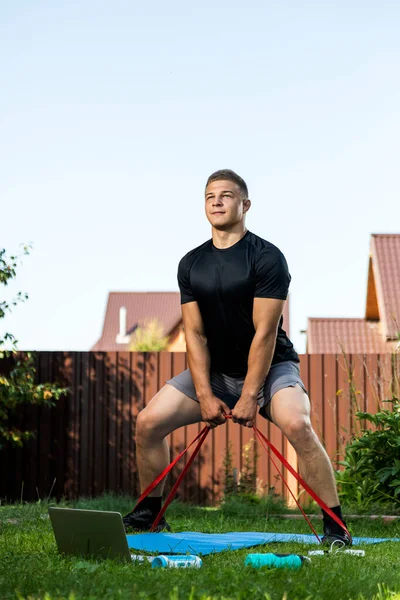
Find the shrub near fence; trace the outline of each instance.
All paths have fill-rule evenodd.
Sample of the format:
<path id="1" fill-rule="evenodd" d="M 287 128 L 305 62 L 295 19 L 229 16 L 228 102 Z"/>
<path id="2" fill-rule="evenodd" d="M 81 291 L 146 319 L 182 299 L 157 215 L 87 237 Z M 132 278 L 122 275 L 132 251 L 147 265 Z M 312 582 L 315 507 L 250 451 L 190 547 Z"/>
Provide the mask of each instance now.
<path id="1" fill-rule="evenodd" d="M 69 396 L 60 399 L 54 408 L 26 406 L 9 420 L 36 431 L 36 438 L 28 442 L 23 449 L 8 447 L 0 452 L 0 498 L 10 500 L 33 500 L 50 496 L 73 498 L 99 495 L 108 490 L 137 496 L 139 490 L 135 458 L 135 422 L 138 413 L 164 384 L 166 380 L 187 368 L 186 353 L 161 353 L 39 352 L 36 357 L 38 382 L 49 380 L 70 388 Z M 334 463 L 343 458 L 345 442 L 349 440 L 357 424 L 353 414 L 358 408 L 366 412 L 376 412 L 382 400 L 397 394 L 400 375 L 398 355 L 357 355 L 352 356 L 318 355 L 300 355 L 301 375 L 311 398 L 313 425 Z M 180 499 L 196 503 L 212 505 L 219 500 L 223 487 L 225 449 L 230 445 L 235 469 L 243 470 L 243 448 L 253 437 L 253 430 L 228 422 L 210 433 L 179 492 Z M 267 491 L 272 488 L 280 496 L 290 499 L 284 484 L 262 449 L 255 444 L 258 457 L 256 467 L 258 487 Z M 256 425 L 297 469 L 295 452 L 275 426 L 258 416 Z M 199 433 L 202 423 L 178 429 L 169 436 L 171 460 Z M 184 464 L 175 467 L 167 483 L 167 490 L 183 468 Z M 294 493 L 298 493 L 296 480 L 282 469 Z M 0 360 L 0 373 L 7 365 Z"/>

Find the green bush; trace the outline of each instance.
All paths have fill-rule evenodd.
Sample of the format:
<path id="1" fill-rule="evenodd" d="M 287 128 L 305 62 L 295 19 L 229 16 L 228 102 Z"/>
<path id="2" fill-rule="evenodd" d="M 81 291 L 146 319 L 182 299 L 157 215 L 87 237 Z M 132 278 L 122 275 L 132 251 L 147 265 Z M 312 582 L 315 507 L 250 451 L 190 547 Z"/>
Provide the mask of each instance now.
<path id="1" fill-rule="evenodd" d="M 19 355 L 15 352 L 2 351 L 0 354 L 0 367 L 2 359 L 8 358 L 12 355 L 17 356 L 15 364 L 8 377 L 0 376 L 0 449 L 8 443 L 15 446 L 22 446 L 24 442 L 35 436 L 35 432 L 28 430 L 22 430 L 14 426 L 9 426 L 9 418 L 24 404 L 48 406 L 54 406 L 55 402 L 63 395 L 67 393 L 68 389 L 59 387 L 51 383 L 45 383 L 39 384 L 35 383 L 36 374 L 34 353 L 28 353 Z"/>
<path id="2" fill-rule="evenodd" d="M 373 430 L 361 429 L 361 434 L 346 445 L 344 460 L 338 463 L 345 468 L 337 473 L 337 480 L 339 488 L 339 496 L 342 502 L 362 508 L 367 508 L 377 504 L 394 504 L 400 508 L 400 403 L 398 398 L 385 401 L 392 404 L 392 410 L 386 409 L 374 414 L 357 411 L 356 417 L 359 421 L 366 420 L 377 428 Z"/>
<path id="3" fill-rule="evenodd" d="M 257 492 L 257 478 L 256 467 L 258 456 L 253 437 L 248 443 L 243 446 L 242 451 L 242 468 L 240 471 L 233 467 L 234 462 L 233 459 L 232 446 L 231 441 L 226 447 L 224 459 L 224 496 L 235 495 L 255 497 Z"/>
<path id="4" fill-rule="evenodd" d="M 45 383 L 39 384 L 35 383 L 36 376 L 35 359 L 33 353 L 26 353 L 22 355 L 17 355 L 17 341 L 11 333 L 7 333 L 0 338 L 0 449 L 7 444 L 22 446 L 24 442 L 33 437 L 35 432 L 27 430 L 22 430 L 10 424 L 10 417 L 24 404 L 53 406 L 55 402 L 63 395 L 67 393 L 68 389 L 59 387 L 52 383 Z M 0 249 L 0 285 L 6 286 L 16 275 L 16 271 L 19 261 L 19 256 L 7 256 L 5 249 Z M 21 302 L 29 299 L 27 294 L 20 292 L 12 301 L 0 300 L 0 319 L 5 318 L 6 314 Z M 30 246 L 23 247 L 23 255 L 29 254 Z M 14 359 L 10 374 L 6 375 L 10 367 L 10 360 L 13 356 Z M 5 345 L 10 345 L 12 350 L 6 350 Z"/>

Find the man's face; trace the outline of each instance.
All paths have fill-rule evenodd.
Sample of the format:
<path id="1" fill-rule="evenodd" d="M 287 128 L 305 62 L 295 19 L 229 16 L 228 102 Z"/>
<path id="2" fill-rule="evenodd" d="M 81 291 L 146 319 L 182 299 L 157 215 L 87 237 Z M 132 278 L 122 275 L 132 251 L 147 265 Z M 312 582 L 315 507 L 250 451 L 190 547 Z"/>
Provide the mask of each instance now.
<path id="1" fill-rule="evenodd" d="M 210 183 L 205 190 L 205 209 L 207 218 L 212 226 L 218 229 L 224 230 L 242 221 L 244 216 L 250 205 L 250 200 L 244 200 L 241 192 L 239 186 L 235 183 L 228 180 L 218 180 Z"/>

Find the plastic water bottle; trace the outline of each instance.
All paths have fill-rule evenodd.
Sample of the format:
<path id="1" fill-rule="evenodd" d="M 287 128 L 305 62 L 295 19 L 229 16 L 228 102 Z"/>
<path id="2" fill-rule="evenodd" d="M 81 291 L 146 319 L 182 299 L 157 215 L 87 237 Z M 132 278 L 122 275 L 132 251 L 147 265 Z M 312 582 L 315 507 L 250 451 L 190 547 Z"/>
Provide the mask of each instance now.
<path id="1" fill-rule="evenodd" d="M 334 551 L 326 550 L 317 550 L 309 551 L 308 554 L 310 556 L 322 556 L 327 555 L 338 554 L 342 555 L 343 554 L 352 555 L 360 557 L 365 557 L 365 551 L 361 549 L 340 549 L 336 550 L 332 550 Z"/>
<path id="2" fill-rule="evenodd" d="M 298 569 L 302 566 L 304 562 L 311 562 L 310 558 L 301 555 L 291 554 L 284 554 L 266 553 L 264 554 L 248 554 L 245 560 L 245 565 L 249 565 L 258 568 L 266 566 L 272 568 L 283 568 Z"/>
<path id="3" fill-rule="evenodd" d="M 155 557 L 151 564 L 152 564 L 152 568 L 189 568 L 187 567 L 199 568 L 202 566 L 202 562 L 201 558 L 195 555 L 162 555 Z"/>
<path id="4" fill-rule="evenodd" d="M 365 557 L 365 551 L 360 549 L 346 549 L 342 551 L 342 553 L 352 555 L 361 557 Z"/>

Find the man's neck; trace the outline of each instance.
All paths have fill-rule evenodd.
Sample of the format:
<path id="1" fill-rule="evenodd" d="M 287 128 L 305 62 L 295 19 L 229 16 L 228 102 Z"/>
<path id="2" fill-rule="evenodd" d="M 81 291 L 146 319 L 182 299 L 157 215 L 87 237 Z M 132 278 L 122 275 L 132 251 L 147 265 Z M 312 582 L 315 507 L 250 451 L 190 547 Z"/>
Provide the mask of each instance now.
<path id="1" fill-rule="evenodd" d="M 237 243 L 247 232 L 245 225 L 241 225 L 238 229 L 233 231 L 229 231 L 217 230 L 216 228 L 212 228 L 212 235 L 213 245 L 220 249 L 225 249 L 230 247 Z"/>

